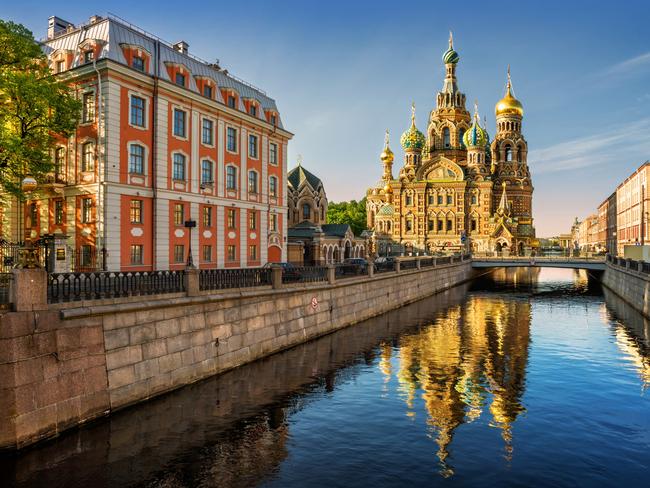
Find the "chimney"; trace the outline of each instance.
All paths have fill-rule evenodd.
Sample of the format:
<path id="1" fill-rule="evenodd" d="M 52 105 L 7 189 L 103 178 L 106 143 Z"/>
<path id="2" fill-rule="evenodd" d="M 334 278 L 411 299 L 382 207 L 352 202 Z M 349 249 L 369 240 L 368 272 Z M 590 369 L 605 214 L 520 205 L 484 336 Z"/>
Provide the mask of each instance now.
<path id="1" fill-rule="evenodd" d="M 173 48 L 177 51 L 183 54 L 188 54 L 189 45 L 187 42 L 183 41 L 179 41 L 173 45 Z"/>
<path id="2" fill-rule="evenodd" d="M 47 38 L 51 39 L 74 28 L 73 24 L 55 16 L 51 16 L 48 20 L 48 25 Z"/>
<path id="3" fill-rule="evenodd" d="M 94 15 L 89 18 L 89 22 L 91 25 L 96 23 L 103 19 L 102 18 L 100 15 Z"/>

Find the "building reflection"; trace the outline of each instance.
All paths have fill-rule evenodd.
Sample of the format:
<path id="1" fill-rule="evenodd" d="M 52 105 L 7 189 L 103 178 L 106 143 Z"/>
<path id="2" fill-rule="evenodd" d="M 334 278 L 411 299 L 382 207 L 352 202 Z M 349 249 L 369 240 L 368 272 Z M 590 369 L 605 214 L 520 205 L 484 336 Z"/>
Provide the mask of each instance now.
<path id="1" fill-rule="evenodd" d="M 601 310 L 604 321 L 610 323 L 612 327 L 616 345 L 635 369 L 640 379 L 643 392 L 650 386 L 650 321 L 617 296 L 604 287 L 603 289 L 606 301 Z"/>
<path id="2" fill-rule="evenodd" d="M 396 373 L 400 392 L 406 404 L 407 415 L 413 417 L 421 406 L 419 400 L 423 403 L 431 436 L 437 444 L 437 456 L 442 476 L 453 476 L 454 469 L 449 459 L 454 433 L 459 425 L 475 421 L 485 415 L 489 415 L 489 425 L 500 430 L 506 459 L 512 456 L 513 424 L 524 409 L 521 399 L 524 392 L 530 338 L 531 306 L 528 299 L 501 299 L 493 295 L 486 297 L 477 294 L 469 297 L 467 304 L 451 308 L 417 333 L 402 336 L 399 345 L 399 368 Z M 524 270 L 505 269 L 496 271 L 494 279 L 527 285 L 535 282 L 536 274 Z M 388 377 L 392 370 L 386 366 L 388 359 L 383 357 L 381 371 Z"/>

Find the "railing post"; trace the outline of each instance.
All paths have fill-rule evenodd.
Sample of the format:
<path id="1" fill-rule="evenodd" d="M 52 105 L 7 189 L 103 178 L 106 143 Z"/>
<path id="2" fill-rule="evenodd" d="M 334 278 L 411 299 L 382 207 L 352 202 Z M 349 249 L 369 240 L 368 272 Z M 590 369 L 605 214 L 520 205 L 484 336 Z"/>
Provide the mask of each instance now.
<path id="1" fill-rule="evenodd" d="M 185 288 L 187 297 L 199 295 L 200 288 L 199 277 L 199 269 L 195 268 L 187 268 L 184 272 Z"/>
<path id="2" fill-rule="evenodd" d="M 271 280 L 272 288 L 274 289 L 278 289 L 282 288 L 282 275 L 283 269 L 279 266 L 275 266 L 271 268 Z"/>
<path id="3" fill-rule="evenodd" d="M 367 271 L 368 277 L 373 277 L 374 275 L 374 264 L 373 262 L 369 262 L 367 266 Z"/>
<path id="4" fill-rule="evenodd" d="M 418 256 L 418 258 L 416 258 L 416 269 L 420 270 L 421 268 L 421 260 Z"/>
<path id="5" fill-rule="evenodd" d="M 641 273 L 642 272 L 643 272 L 644 265 L 644 261 L 638 261 L 637 264 L 637 271 Z"/>
<path id="6" fill-rule="evenodd" d="M 398 273 L 400 273 L 401 267 L 401 261 L 398 257 L 395 262 L 395 271 Z"/>
<path id="7" fill-rule="evenodd" d="M 432 267 L 437 267 L 437 259 L 438 258 L 434 257 L 432 259 Z"/>
<path id="8" fill-rule="evenodd" d="M 334 284 L 336 280 L 336 269 L 334 265 L 328 265 L 327 270 L 327 280 L 329 284 Z"/>
<path id="9" fill-rule="evenodd" d="M 628 271 L 630 269 L 631 261 L 631 259 L 630 258 L 626 258 L 625 262 L 626 261 L 625 267 Z"/>
<path id="10" fill-rule="evenodd" d="M 10 284 L 10 299 L 13 304 L 13 310 L 18 312 L 23 311 L 42 310 L 46 310 L 48 306 L 47 291 L 47 287 L 48 275 L 46 270 L 42 268 L 25 268 L 21 269 L 12 269 L 13 279 Z"/>

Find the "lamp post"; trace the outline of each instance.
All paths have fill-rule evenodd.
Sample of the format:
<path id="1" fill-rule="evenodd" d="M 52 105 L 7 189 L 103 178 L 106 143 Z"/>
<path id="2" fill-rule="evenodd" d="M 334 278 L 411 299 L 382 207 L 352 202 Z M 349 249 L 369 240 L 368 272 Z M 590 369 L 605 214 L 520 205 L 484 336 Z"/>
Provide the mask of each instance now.
<path id="1" fill-rule="evenodd" d="M 24 246 L 19 250 L 19 262 L 17 265 L 18 268 L 39 268 L 38 257 L 36 250 L 33 246 L 33 241 L 30 234 L 29 239 L 25 238 Z M 36 189 L 38 185 L 36 180 L 31 176 L 25 176 L 21 182 L 21 191 L 24 193 L 30 193 Z M 24 228 L 26 228 L 26 218 L 23 214 Z"/>
<path id="2" fill-rule="evenodd" d="M 192 230 L 196 225 L 196 220 L 186 220 L 183 225 L 188 229 L 189 233 L 189 249 L 186 268 L 190 269 L 194 268 L 193 260 L 192 255 Z"/>

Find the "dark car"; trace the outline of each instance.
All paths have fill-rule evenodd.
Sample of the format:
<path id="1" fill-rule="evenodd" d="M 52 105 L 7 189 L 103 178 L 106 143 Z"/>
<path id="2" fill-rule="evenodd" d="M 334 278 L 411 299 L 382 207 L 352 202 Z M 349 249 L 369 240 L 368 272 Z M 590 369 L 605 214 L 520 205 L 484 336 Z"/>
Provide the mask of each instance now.
<path id="1" fill-rule="evenodd" d="M 342 274 L 367 274 L 368 263 L 366 259 L 362 258 L 349 258 L 344 260 L 342 264 Z"/>
<path id="2" fill-rule="evenodd" d="M 393 256 L 383 256 L 376 258 L 374 262 L 375 270 L 383 271 L 388 270 L 394 270 L 395 268 L 396 258 Z"/>
<path id="3" fill-rule="evenodd" d="M 282 282 L 292 282 L 299 281 L 301 276 L 296 266 L 291 263 L 285 262 L 267 262 L 262 268 L 274 268 L 278 267 L 282 268 Z"/>

